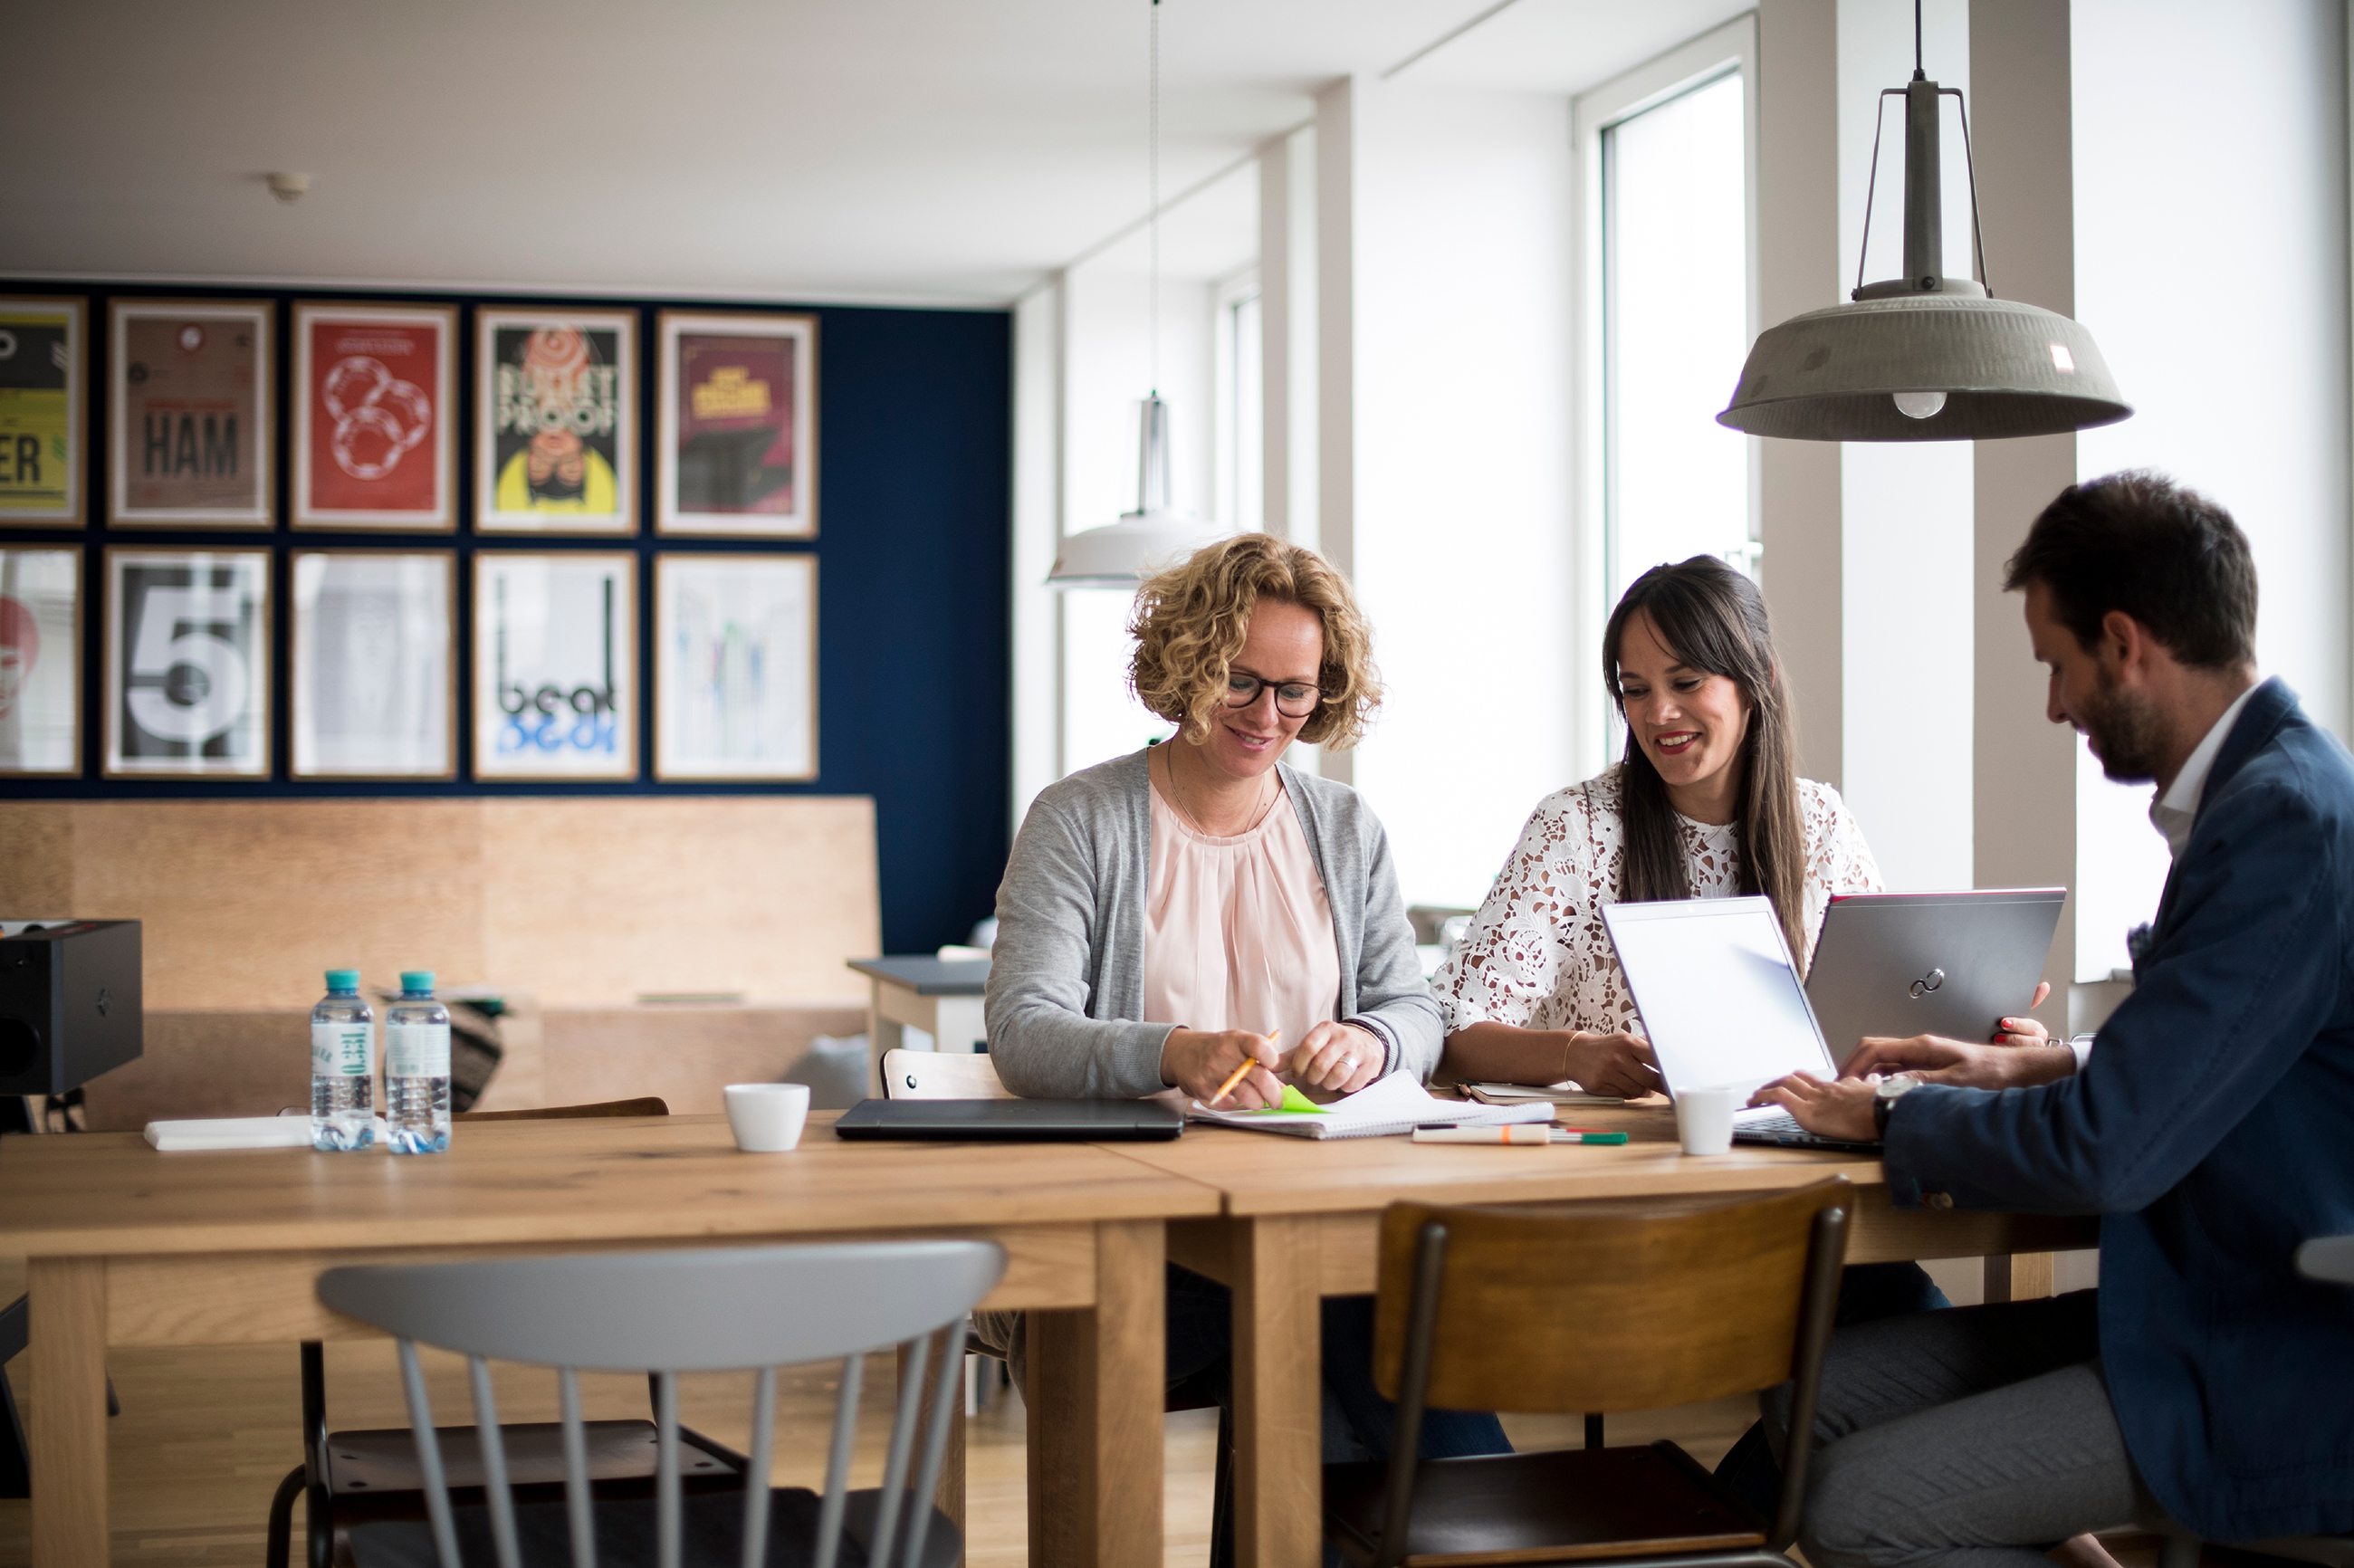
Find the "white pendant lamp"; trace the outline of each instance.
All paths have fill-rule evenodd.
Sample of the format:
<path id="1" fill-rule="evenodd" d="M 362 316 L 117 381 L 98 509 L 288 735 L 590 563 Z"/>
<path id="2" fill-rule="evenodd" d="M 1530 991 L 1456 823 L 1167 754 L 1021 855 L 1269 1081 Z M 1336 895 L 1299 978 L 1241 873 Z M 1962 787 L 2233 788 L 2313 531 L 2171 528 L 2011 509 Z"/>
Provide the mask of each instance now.
<path id="1" fill-rule="evenodd" d="M 1065 537 L 1046 583 L 1052 588 L 1133 588 L 1139 580 L 1182 559 L 1228 530 L 1177 513 L 1172 507 L 1167 443 L 1168 412 L 1157 391 L 1159 248 L 1159 0 L 1152 0 L 1149 155 L 1150 313 L 1152 393 L 1140 406 L 1138 504 L 1117 521 Z"/>
<path id="2" fill-rule="evenodd" d="M 1944 278 L 1938 106 L 1941 95 L 1963 96 L 1926 79 L 1920 64 L 1920 4 L 1915 0 L 1916 69 L 1908 86 L 1882 92 L 1905 101 L 1904 277 L 1864 285 L 1861 258 L 1852 302 L 1801 314 L 1766 331 L 1752 347 L 1730 405 L 1716 418 L 1720 424 L 1755 435 L 1813 440 L 1893 441 L 1975 440 L 2064 432 L 2116 422 L 2131 416 L 2090 334 L 2074 320 L 2023 302 L 1994 299 L 1988 288 L 1972 166 L 1972 209 L 1977 279 Z M 1871 197 L 1868 187 L 1865 235 L 1868 247 Z M 1967 108 L 1961 122 L 1968 157 Z"/>

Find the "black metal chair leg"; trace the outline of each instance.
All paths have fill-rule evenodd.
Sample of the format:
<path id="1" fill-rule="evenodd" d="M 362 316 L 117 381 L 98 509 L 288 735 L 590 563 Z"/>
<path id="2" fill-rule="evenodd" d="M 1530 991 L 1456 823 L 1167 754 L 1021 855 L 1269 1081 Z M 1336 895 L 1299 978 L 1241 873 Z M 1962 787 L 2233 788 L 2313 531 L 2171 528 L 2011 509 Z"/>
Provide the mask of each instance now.
<path id="1" fill-rule="evenodd" d="M 29 1471 L 25 1436 L 17 1408 L 4 1372 L 0 1370 L 0 1499 L 26 1499 L 29 1497 Z"/>
<path id="2" fill-rule="evenodd" d="M 1605 1436 L 1605 1416 L 1599 1414 L 1586 1414 L 1584 1418 L 1584 1446 L 1588 1449 L 1598 1449 L 1606 1446 Z"/>
<path id="3" fill-rule="evenodd" d="M 1214 1503 L 1209 1568 L 1235 1568 L 1237 1549 L 1235 1538 L 1235 1447 L 1234 1417 L 1228 1405 L 1220 1405 L 1214 1464 Z"/>
<path id="4" fill-rule="evenodd" d="M 306 1492 L 306 1561 L 309 1568 L 334 1568 L 334 1531 L 326 1453 L 327 1435 L 323 1344 L 319 1341 L 302 1341 L 301 1347 Z M 283 1557 L 273 1562 L 270 1568 L 282 1568 Z"/>
<path id="5" fill-rule="evenodd" d="M 292 1509 L 296 1499 L 304 1491 L 308 1477 L 307 1466 L 298 1465 L 281 1479 L 270 1504 L 266 1542 L 265 1568 L 289 1568 Z"/>

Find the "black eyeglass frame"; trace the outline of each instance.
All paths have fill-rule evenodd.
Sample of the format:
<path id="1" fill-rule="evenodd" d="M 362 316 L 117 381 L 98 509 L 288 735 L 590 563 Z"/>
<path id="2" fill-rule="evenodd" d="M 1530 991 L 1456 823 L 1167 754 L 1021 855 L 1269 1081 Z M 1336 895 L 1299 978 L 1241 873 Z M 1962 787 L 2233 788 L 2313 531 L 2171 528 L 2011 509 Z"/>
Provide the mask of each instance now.
<path id="1" fill-rule="evenodd" d="M 1325 697 L 1320 687 L 1295 682 L 1276 683 L 1242 672 L 1231 672 L 1227 678 L 1225 705 L 1235 708 L 1246 708 L 1256 704 L 1264 690 L 1276 690 L 1275 705 L 1278 712 L 1285 717 L 1302 718 L 1312 716 Z M 1290 685 L 1299 685 L 1310 694 L 1304 711 L 1295 712 L 1285 706 L 1280 688 Z M 1237 699 L 1235 683 L 1249 682 L 1248 694 Z"/>

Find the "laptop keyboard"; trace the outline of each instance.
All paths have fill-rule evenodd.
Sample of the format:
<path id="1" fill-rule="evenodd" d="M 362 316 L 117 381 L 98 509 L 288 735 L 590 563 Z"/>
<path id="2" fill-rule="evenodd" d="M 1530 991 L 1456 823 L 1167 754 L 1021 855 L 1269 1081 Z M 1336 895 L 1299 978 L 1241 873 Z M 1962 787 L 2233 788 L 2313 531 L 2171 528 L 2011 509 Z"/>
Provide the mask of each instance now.
<path id="1" fill-rule="evenodd" d="M 1805 1129 L 1787 1109 L 1755 1107 L 1737 1114 L 1734 1120 L 1734 1138 L 1739 1141 L 1804 1147 L 1847 1150 L 1878 1148 L 1877 1142 L 1863 1142 L 1823 1137 Z"/>

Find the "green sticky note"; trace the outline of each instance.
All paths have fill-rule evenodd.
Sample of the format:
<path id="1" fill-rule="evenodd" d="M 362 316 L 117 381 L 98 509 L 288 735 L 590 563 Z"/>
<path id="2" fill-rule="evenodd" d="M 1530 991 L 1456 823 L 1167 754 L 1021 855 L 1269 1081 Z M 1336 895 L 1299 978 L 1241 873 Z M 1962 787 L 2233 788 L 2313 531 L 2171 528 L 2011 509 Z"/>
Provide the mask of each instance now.
<path id="1" fill-rule="evenodd" d="M 1284 1085 L 1281 1104 L 1274 1107 L 1261 1107 L 1261 1114 L 1306 1112 L 1319 1114 L 1328 1114 L 1327 1107 L 1316 1104 L 1293 1086 Z"/>

